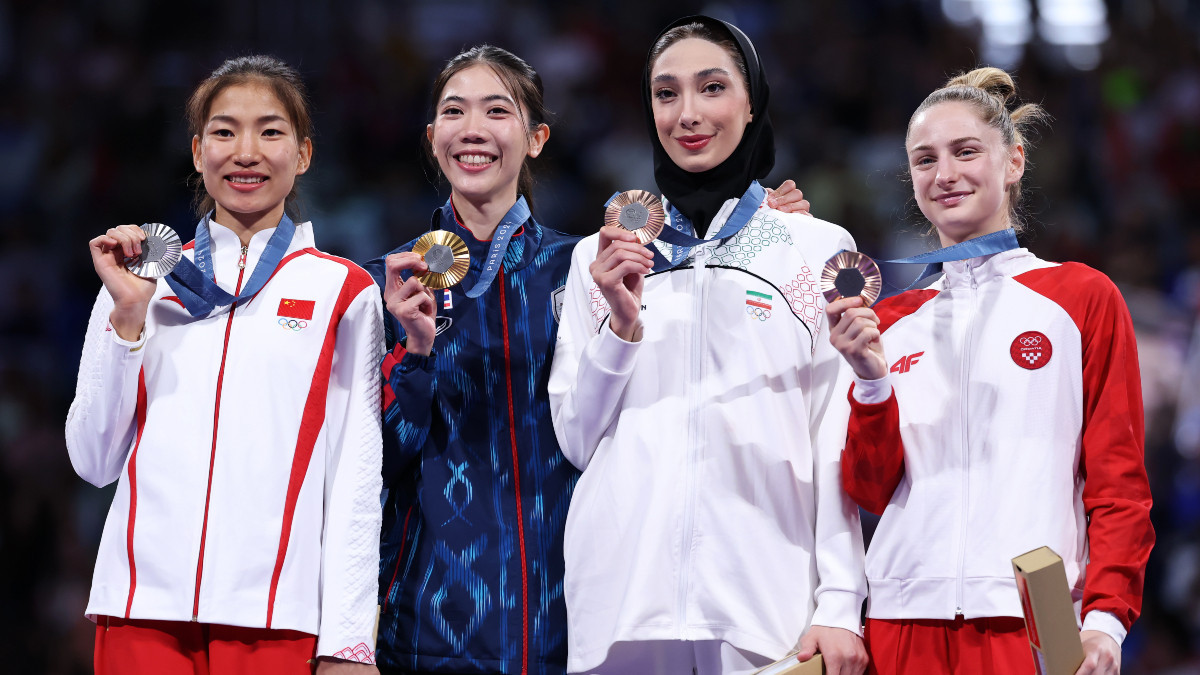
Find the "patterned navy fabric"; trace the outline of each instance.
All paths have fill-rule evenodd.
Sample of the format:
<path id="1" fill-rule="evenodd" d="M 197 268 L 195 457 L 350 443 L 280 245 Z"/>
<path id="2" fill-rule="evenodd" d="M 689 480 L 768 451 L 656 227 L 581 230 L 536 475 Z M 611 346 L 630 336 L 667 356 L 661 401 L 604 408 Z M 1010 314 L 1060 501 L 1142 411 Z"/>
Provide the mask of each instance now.
<path id="1" fill-rule="evenodd" d="M 540 227 L 531 217 L 510 241 L 500 273 L 483 295 L 469 300 L 464 293 L 478 279 L 490 242 L 480 241 L 458 223 L 449 202 L 435 213 L 435 225 L 460 235 L 471 251 L 471 269 L 463 283 L 446 291 L 436 291 L 438 332 L 431 357 L 405 353 L 399 361 L 385 360 L 385 400 L 395 396 L 384 412 L 384 475 L 385 499 L 380 581 L 381 614 L 377 658 L 381 667 L 423 671 L 517 673 L 564 673 L 566 661 L 566 613 L 563 595 L 563 534 L 567 510 L 578 473 L 562 455 L 553 432 L 546 388 L 558 324 L 555 302 L 560 302 L 576 238 Z M 385 312 L 388 350 L 403 342 L 404 332 L 398 320 Z M 385 281 L 384 256 L 364 266 L 382 287 Z M 412 242 L 391 252 L 411 250 Z"/>

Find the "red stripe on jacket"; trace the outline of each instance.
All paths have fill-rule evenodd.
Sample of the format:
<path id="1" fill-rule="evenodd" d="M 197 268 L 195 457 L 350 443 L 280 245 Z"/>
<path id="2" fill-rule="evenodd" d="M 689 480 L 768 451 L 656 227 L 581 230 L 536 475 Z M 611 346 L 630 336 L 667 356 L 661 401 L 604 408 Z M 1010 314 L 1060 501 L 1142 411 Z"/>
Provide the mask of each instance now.
<path id="1" fill-rule="evenodd" d="M 1081 333 L 1083 400 L 1082 452 L 1079 474 L 1085 478 L 1082 499 L 1087 516 L 1088 560 L 1085 575 L 1082 614 L 1099 609 L 1114 614 L 1127 630 L 1140 614 L 1146 564 L 1156 537 L 1150 519 L 1151 497 L 1144 457 L 1145 429 L 1137 348 L 1131 317 L 1118 289 L 1104 274 L 1079 263 L 1065 263 L 1058 268 L 1037 269 L 1017 276 L 1013 279 L 1060 305 L 1071 317 Z"/>
<path id="2" fill-rule="evenodd" d="M 883 403 L 863 404 L 854 399 L 852 386 L 848 395 L 851 405 L 851 413 L 846 444 L 842 459 L 842 483 L 844 491 L 863 508 L 871 513 L 882 514 L 904 474 L 904 448 L 899 432 L 899 416 L 897 400 L 893 391 Z M 874 308 L 879 320 L 879 330 L 881 334 L 901 319 L 914 313 L 922 306 L 937 295 L 938 291 L 925 289 L 907 292 L 881 301 Z"/>
<path id="3" fill-rule="evenodd" d="M 144 368 L 139 370 L 138 387 L 136 409 L 137 424 L 136 439 L 127 468 L 129 479 L 130 502 L 127 529 L 127 553 L 129 566 L 130 578 L 125 618 L 130 618 L 131 608 L 136 587 L 136 569 L 134 551 L 134 544 L 135 522 L 137 499 L 136 476 L 136 465 L 137 453 L 141 441 L 146 420 L 147 397 L 144 373 Z"/>
<path id="4" fill-rule="evenodd" d="M 347 267 L 347 275 L 332 312 L 324 342 L 315 367 L 312 384 L 305 405 L 301 421 L 286 494 L 281 531 L 276 562 L 272 575 L 268 599 L 266 628 L 272 628 L 273 609 L 279 581 L 286 556 L 299 493 L 304 481 L 317 440 L 324 423 L 326 411 L 325 404 L 339 324 L 350 304 L 366 288 L 374 286 L 374 281 L 368 274 L 349 261 L 310 248 L 291 254 L 280 263 L 271 277 L 287 262 L 301 254 L 306 253 L 342 264 Z"/>

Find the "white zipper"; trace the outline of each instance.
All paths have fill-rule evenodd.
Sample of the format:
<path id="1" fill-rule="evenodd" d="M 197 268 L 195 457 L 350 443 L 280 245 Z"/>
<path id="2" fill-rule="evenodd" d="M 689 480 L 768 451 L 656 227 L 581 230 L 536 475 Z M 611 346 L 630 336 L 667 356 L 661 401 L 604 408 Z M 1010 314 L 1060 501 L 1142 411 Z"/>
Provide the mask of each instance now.
<path id="1" fill-rule="evenodd" d="M 969 448 L 968 392 L 969 382 L 970 359 L 972 347 L 973 326 L 978 298 L 978 286 L 969 261 L 964 261 L 967 276 L 969 280 L 968 297 L 969 314 L 966 324 L 960 381 L 960 411 L 962 470 L 962 484 L 960 518 L 961 524 L 959 540 L 959 552 L 956 585 L 956 615 L 964 615 L 964 572 L 969 502 L 969 471 L 970 467 Z"/>
<path id="2" fill-rule="evenodd" d="M 703 265 L 707 255 L 707 245 L 694 248 L 693 274 L 690 279 L 693 303 L 690 352 L 687 356 L 691 367 L 688 428 L 685 448 L 684 477 L 684 487 L 685 491 L 683 533 L 680 566 L 680 577 L 678 593 L 679 638 L 685 640 L 693 639 L 688 629 L 687 600 L 690 581 L 690 551 L 694 538 L 694 520 L 696 500 L 695 474 L 694 470 L 696 450 L 701 442 L 701 420 L 700 409 L 702 401 L 704 323 L 703 318 L 707 286 L 707 271 Z"/>

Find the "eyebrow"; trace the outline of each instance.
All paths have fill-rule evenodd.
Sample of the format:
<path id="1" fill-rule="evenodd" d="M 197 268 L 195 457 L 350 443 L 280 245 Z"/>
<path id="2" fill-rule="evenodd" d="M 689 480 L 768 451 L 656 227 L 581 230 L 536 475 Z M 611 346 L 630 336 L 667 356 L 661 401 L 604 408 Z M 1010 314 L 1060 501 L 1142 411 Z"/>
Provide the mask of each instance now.
<path id="1" fill-rule="evenodd" d="M 491 94 L 480 99 L 484 102 L 503 101 L 515 106 L 515 102 L 508 96 L 500 94 Z M 441 100 L 440 105 L 443 105 L 449 102 L 460 103 L 465 103 L 467 98 L 457 95 L 448 95 Z"/>
<path id="2" fill-rule="evenodd" d="M 288 121 L 285 117 L 275 114 L 261 116 L 257 120 L 257 124 L 267 124 L 281 122 L 286 124 Z M 228 124 L 236 124 L 238 120 L 234 117 L 229 115 L 215 115 L 210 118 L 209 122 L 220 122 Z"/>
<path id="3" fill-rule="evenodd" d="M 718 67 L 714 67 L 698 71 L 695 76 L 696 79 L 701 79 L 715 75 L 723 75 L 730 78 L 730 73 L 726 69 Z M 666 73 L 662 73 L 657 75 L 653 78 L 653 82 L 675 82 L 678 78 L 672 74 Z"/>
<path id="4" fill-rule="evenodd" d="M 981 138 L 968 136 L 954 139 L 948 144 L 952 146 L 959 145 L 972 141 L 982 143 Z M 911 152 L 924 151 L 932 149 L 931 145 L 926 144 L 926 145 L 917 146 L 908 151 Z"/>

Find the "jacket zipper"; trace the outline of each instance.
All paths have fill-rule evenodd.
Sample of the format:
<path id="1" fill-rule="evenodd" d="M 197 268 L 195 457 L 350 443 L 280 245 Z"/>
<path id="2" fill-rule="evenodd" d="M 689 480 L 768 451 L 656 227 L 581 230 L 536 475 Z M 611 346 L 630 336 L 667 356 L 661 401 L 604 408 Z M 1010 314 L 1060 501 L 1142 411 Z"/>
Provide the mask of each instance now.
<path id="1" fill-rule="evenodd" d="M 512 452 L 513 479 L 521 569 L 522 635 L 521 670 L 522 675 L 528 673 L 529 639 L 529 607 L 526 550 L 523 522 L 523 512 L 521 494 L 520 470 L 516 432 L 516 423 L 513 402 L 512 371 L 505 289 L 505 274 L 501 266 L 497 282 L 499 286 L 500 309 L 502 321 L 506 388 L 508 399 L 508 417 L 510 432 L 510 441 Z"/>
<path id="2" fill-rule="evenodd" d="M 235 302 L 230 308 L 225 334 L 215 396 L 213 437 L 210 458 L 202 531 L 197 566 L 192 621 L 198 621 L 198 615 L 209 509 L 210 505 L 212 478 L 214 468 L 217 443 L 218 427 L 224 370 L 227 354 L 232 323 L 237 303 Z M 242 246 L 238 264 L 239 274 L 234 295 L 240 294 L 248 252 L 248 246 Z"/>
<path id="3" fill-rule="evenodd" d="M 973 324 L 975 319 L 978 287 L 969 261 L 964 261 L 970 284 L 968 291 L 969 312 L 964 343 L 960 381 L 960 416 L 962 472 L 959 548 L 956 595 L 956 615 L 960 616 L 964 615 L 964 572 L 969 502 L 969 480 L 970 458 L 969 454 L 968 395 L 970 360 L 972 348 Z"/>
<path id="4" fill-rule="evenodd" d="M 694 523 L 696 495 L 694 466 L 696 450 L 700 442 L 701 434 L 699 412 L 703 379 L 702 367 L 703 335 L 704 321 L 697 320 L 702 316 L 707 285 L 706 280 L 707 271 L 704 265 L 706 249 L 699 246 L 695 251 L 691 280 L 694 285 L 692 317 L 698 318 L 693 324 L 690 359 L 692 367 L 690 387 L 689 417 L 684 466 L 684 525 L 680 563 L 680 586 L 678 592 L 678 613 L 680 624 L 680 639 L 692 640 L 688 627 L 687 612 L 687 599 L 690 580 L 690 553 L 694 538 Z"/>

